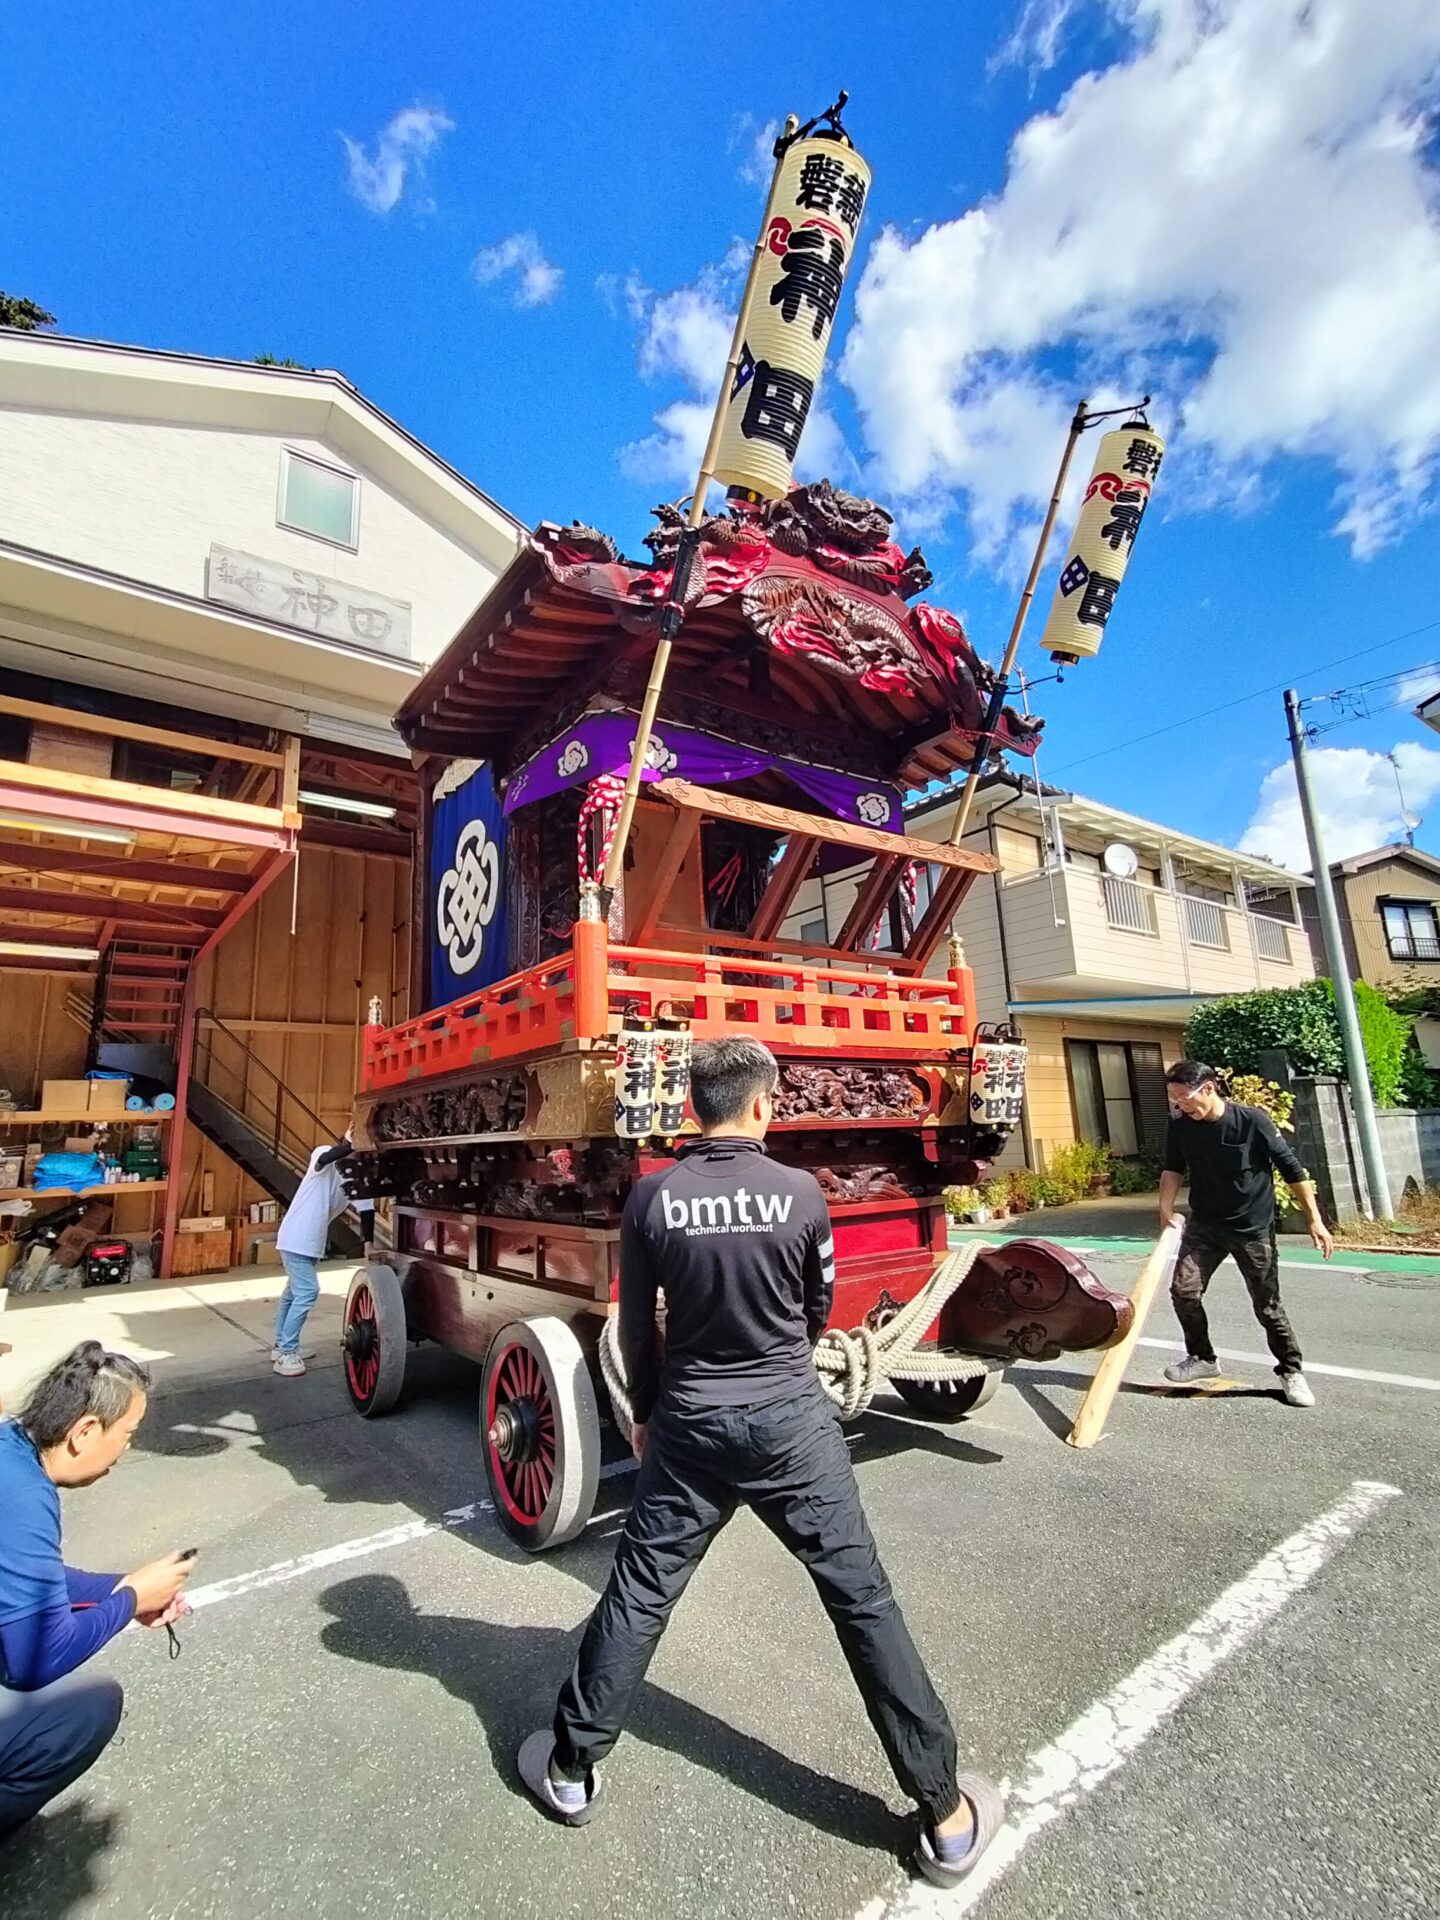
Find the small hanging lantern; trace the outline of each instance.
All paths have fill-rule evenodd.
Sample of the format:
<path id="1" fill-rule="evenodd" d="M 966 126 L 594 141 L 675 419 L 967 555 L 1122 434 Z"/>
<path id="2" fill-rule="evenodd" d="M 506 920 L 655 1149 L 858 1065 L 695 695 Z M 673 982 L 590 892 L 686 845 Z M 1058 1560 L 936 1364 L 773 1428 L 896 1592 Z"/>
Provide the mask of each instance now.
<path id="1" fill-rule="evenodd" d="M 1068 545 L 1041 642 L 1054 662 L 1065 664 L 1096 655 L 1166 450 L 1163 438 L 1140 416 L 1103 435 L 1073 537 Z"/>

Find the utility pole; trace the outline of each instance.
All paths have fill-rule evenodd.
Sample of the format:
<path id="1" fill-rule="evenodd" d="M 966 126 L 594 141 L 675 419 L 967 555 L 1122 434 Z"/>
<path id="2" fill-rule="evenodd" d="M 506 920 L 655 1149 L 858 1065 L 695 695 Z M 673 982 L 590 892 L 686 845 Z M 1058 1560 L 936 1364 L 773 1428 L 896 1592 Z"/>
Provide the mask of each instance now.
<path id="1" fill-rule="evenodd" d="M 1310 790 L 1305 731 L 1297 691 L 1289 688 L 1284 697 L 1297 788 L 1310 856 L 1325 957 L 1333 986 L 1352 1101 L 1357 1123 L 1369 1202 L 1363 1207 L 1367 1218 L 1390 1219 L 1393 1211 L 1379 1138 L 1369 1075 L 1331 877 Z"/>

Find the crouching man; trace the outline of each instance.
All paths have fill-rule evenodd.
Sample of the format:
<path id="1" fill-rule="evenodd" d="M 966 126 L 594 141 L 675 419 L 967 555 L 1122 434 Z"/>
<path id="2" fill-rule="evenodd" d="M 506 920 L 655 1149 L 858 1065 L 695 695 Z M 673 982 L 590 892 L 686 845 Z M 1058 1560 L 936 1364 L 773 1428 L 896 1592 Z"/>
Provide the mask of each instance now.
<path id="1" fill-rule="evenodd" d="M 85 1573 L 63 1564 L 59 1488 L 90 1486 L 104 1476 L 126 1450 L 146 1411 L 149 1373 L 141 1364 L 90 1341 L 80 1345 L 39 1381 L 17 1419 L 0 1422 L 0 1772 L 0 1844 L 93 1765 L 118 1728 L 123 1702 L 121 1686 L 108 1676 L 80 1679 L 74 1671 L 134 1619 L 154 1628 L 170 1624 L 186 1609 L 180 1594 L 194 1561 L 175 1553 L 126 1575 Z"/>

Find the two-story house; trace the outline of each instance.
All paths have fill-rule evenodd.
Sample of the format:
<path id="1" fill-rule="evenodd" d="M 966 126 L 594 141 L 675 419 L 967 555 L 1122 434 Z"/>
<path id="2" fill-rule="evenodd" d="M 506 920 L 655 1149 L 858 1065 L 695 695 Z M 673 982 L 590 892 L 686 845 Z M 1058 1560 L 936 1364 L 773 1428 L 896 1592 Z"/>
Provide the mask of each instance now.
<path id="1" fill-rule="evenodd" d="M 1310 882 L 1275 865 L 1071 793 L 1017 786 L 1007 779 L 983 784 L 964 844 L 998 857 L 1001 871 L 975 883 L 955 921 L 976 976 L 979 1018 L 1018 1026 L 1030 1049 L 1024 1130 L 1008 1154 L 1042 1169 L 1053 1149 L 1083 1136 L 1128 1157 L 1158 1151 L 1165 1121 L 1164 1068 L 1180 1051 L 1186 1018 L 1207 999 L 1310 979 L 1315 973 L 1299 903 Z M 802 939 L 841 923 L 855 889 L 847 875 L 810 883 L 794 920 Z M 948 838 L 957 795 L 918 795 L 907 808 L 910 832 L 923 837 Z"/>
<path id="2" fill-rule="evenodd" d="M 1330 870 L 1350 976 L 1379 988 L 1440 985 L 1440 859 L 1407 844 L 1392 844 L 1331 863 Z M 1430 1066 L 1440 1066 L 1440 1019 L 1424 1016 L 1416 1022 L 1416 1038 Z M 1325 971 L 1322 939 L 1312 894 L 1303 902 L 1306 928 L 1318 970 Z"/>
<path id="3" fill-rule="evenodd" d="M 409 832 L 423 798 L 389 718 L 515 554 L 526 528 L 334 372 L 297 370 L 0 329 L 0 1064 L 22 1118 L 0 1118 L 0 1152 L 12 1169 L 44 1082 L 74 1082 L 103 1048 L 169 1050 L 178 1108 L 163 1132 L 165 1177 L 121 1189 L 116 1224 L 137 1232 L 162 1195 L 169 1250 L 178 1213 L 237 1216 L 275 1190 L 276 1153 L 293 1165 L 348 1116 L 366 1007 L 377 996 L 388 1021 L 406 1011 L 413 903 Z"/>

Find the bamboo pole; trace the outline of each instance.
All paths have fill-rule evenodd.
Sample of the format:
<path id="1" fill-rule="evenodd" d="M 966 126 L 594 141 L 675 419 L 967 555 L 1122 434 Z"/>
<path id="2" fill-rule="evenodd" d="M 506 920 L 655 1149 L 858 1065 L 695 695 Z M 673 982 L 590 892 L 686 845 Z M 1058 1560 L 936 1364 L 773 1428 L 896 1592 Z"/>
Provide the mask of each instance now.
<path id="1" fill-rule="evenodd" d="M 1074 413 L 1053 489 L 995 685 L 949 835 L 950 844 L 958 846 L 965 833 L 974 796 L 1003 707 L 1022 636 L 1059 507 L 1076 443 L 1088 424 L 1087 402 L 1081 399 Z"/>
<path id="2" fill-rule="evenodd" d="M 798 115 L 787 116 L 760 226 L 752 254 L 710 429 L 679 549 L 639 721 L 619 816 L 601 881 L 607 900 L 620 878 L 651 736 L 675 638 L 683 618 L 683 607 L 729 400 L 750 317 L 757 274 L 766 244 L 783 160 L 799 126 Z"/>
<path id="3" fill-rule="evenodd" d="M 1164 1229 L 1135 1284 L 1130 1297 L 1134 1311 L 1132 1325 L 1123 1339 L 1104 1353 L 1065 1443 L 1077 1449 L 1092 1448 L 1101 1437 L 1110 1411 L 1139 1340 L 1153 1299 L 1177 1255 L 1184 1221 L 1177 1219 Z"/>

